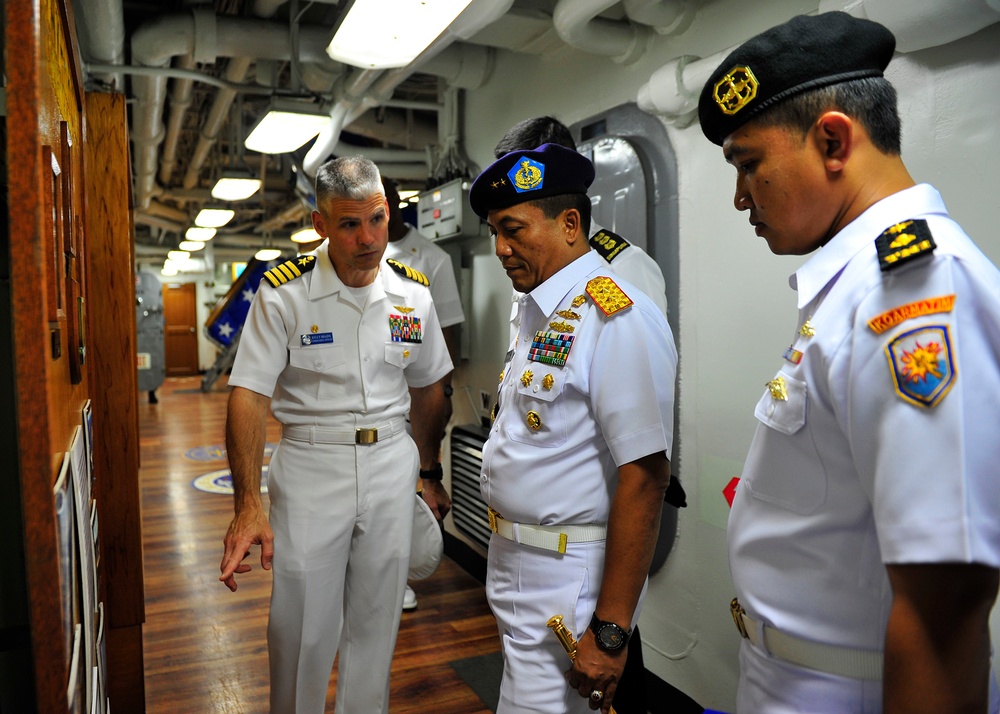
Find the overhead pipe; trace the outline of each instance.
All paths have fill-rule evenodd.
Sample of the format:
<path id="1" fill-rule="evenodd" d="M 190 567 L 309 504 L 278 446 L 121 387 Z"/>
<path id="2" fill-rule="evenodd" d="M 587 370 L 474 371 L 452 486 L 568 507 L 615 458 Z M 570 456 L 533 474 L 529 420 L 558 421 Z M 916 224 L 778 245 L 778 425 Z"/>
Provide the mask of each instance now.
<path id="1" fill-rule="evenodd" d="M 74 0 L 73 7 L 81 53 L 84 57 L 102 64 L 111 65 L 124 65 L 125 31 L 122 0 Z M 108 72 L 94 75 L 96 79 L 108 84 L 117 91 L 124 91 L 124 80 L 121 72 Z"/>
<path id="2" fill-rule="evenodd" d="M 619 0 L 558 0 L 553 11 L 553 23 L 557 33 L 567 44 L 594 54 L 604 55 L 622 64 L 631 64 L 640 58 L 647 50 L 653 34 L 648 27 L 628 22 L 613 21 L 597 16 L 616 4 Z"/>
<path id="3" fill-rule="evenodd" d="M 896 36 L 896 51 L 906 53 L 943 45 L 968 36 L 1000 21 L 1000 0 L 912 0 L 902 3 L 891 0 L 820 0 L 819 12 L 842 10 L 856 16 L 872 20 L 884 25 Z"/>
<path id="4" fill-rule="evenodd" d="M 192 188 L 197 184 L 200 172 L 227 119 L 236 94 L 233 90 L 222 89 L 217 92 L 201 130 L 199 140 L 188 164 L 183 181 L 183 188 Z M 251 59 L 247 57 L 235 57 L 230 59 L 225 72 L 225 80 L 232 82 L 241 82 L 249 70 Z"/>
<path id="5" fill-rule="evenodd" d="M 652 27 L 658 35 L 668 35 L 677 34 L 687 29 L 696 14 L 693 0 L 623 0 L 623 6 L 626 15 L 631 21 Z"/>
<path id="6" fill-rule="evenodd" d="M 232 17 L 216 17 L 211 8 L 195 8 L 189 12 L 162 16 L 141 26 L 132 36 L 132 63 L 152 67 L 167 68 L 173 57 L 191 55 L 196 62 L 215 62 L 218 57 L 287 60 L 292 56 L 287 25 L 252 18 Z M 132 139 L 135 149 L 136 206 L 146 207 L 156 188 L 156 170 L 159 148 L 165 137 L 162 117 L 166 100 L 166 76 L 133 76 L 132 86 L 136 101 L 133 111 Z M 302 61 L 335 64 L 325 54 L 329 30 L 321 26 L 309 25 L 300 27 L 298 43 Z M 253 37 L 253 42 L 247 42 L 247 37 Z"/>
<path id="7" fill-rule="evenodd" d="M 159 176 L 160 184 L 168 185 L 177 160 L 177 148 L 185 114 L 191 105 L 194 81 L 190 79 L 178 78 L 173 81 L 173 87 L 170 96 L 170 113 L 162 149 Z M 192 71 L 195 65 L 193 55 L 186 55 L 179 58 L 176 65 L 178 69 Z"/>
<path id="8" fill-rule="evenodd" d="M 652 73 L 649 80 L 638 90 L 637 103 L 640 109 L 648 113 L 659 115 L 673 124 L 680 127 L 688 126 L 696 116 L 699 97 L 702 87 L 722 60 L 728 55 L 731 49 L 727 49 L 705 58 L 685 55 L 670 61 Z"/>

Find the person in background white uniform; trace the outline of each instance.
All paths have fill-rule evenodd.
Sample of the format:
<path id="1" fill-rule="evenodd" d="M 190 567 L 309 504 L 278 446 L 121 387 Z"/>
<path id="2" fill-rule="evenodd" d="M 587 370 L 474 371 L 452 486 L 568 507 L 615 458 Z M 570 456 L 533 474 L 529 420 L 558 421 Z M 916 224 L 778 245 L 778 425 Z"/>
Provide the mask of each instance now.
<path id="1" fill-rule="evenodd" d="M 604 229 L 591 221 L 589 244 L 615 273 L 634 285 L 652 299 L 667 317 L 668 312 L 664 276 L 656 261 L 639 247 L 630 243 L 620 236 Z M 554 143 L 572 150 L 577 148 L 570 131 L 563 123 L 551 116 L 543 116 L 523 120 L 509 129 L 493 149 L 496 160 L 510 152 L 520 149 L 531 149 L 547 143 Z M 637 626 L 632 634 L 625 669 L 616 693 L 616 711 L 620 714 L 644 714 L 648 712 L 646 677 L 640 632 Z M 666 502 L 678 508 L 686 507 L 686 496 L 679 478 L 673 474 L 665 496 Z M 510 341 L 515 338 L 518 328 L 518 308 L 521 294 L 514 290 L 512 297 Z"/>
<path id="2" fill-rule="evenodd" d="M 230 380 L 226 441 L 235 492 L 235 515 L 226 534 L 220 579 L 235 592 L 237 575 L 251 571 L 245 559 L 253 543 L 260 546 L 262 568 L 274 570 L 268 634 L 272 714 L 322 714 L 334 659 L 340 649 L 336 709 L 345 712 L 388 712 L 390 670 L 408 569 L 417 470 L 437 462 L 446 404 L 442 381 L 452 368 L 425 278 L 404 265 L 383 263 L 389 213 L 377 167 L 363 157 L 343 157 L 322 165 L 316 176 L 317 211 L 312 214 L 314 229 L 325 239 L 319 248 L 268 271 L 248 313 Z M 269 465 L 270 516 L 264 514 L 259 490 L 268 406 L 282 427 L 282 437 Z M 404 425 L 411 405 L 427 418 L 413 424 L 412 440 Z M 425 490 L 424 497 L 434 509 L 434 493 Z"/>
<path id="3" fill-rule="evenodd" d="M 735 203 L 775 254 L 812 255 L 789 281 L 798 295 L 799 319 L 781 364 L 755 408 L 758 423 L 732 507 L 728 528 L 730 566 L 737 597 L 730 606 L 742 640 L 737 709 L 741 714 L 998 712 L 1000 705 L 990 663 L 989 613 L 997 595 L 1000 569 L 1000 329 L 1000 273 L 949 216 L 939 193 L 927 184 L 916 184 L 902 161 L 896 92 L 882 74 L 894 54 L 895 38 L 883 25 L 838 12 L 796 17 L 745 42 L 719 65 L 702 90 L 698 110 L 703 131 L 736 169 Z"/>
<path id="4" fill-rule="evenodd" d="M 483 451 L 481 492 L 488 506 L 492 531 L 488 552 L 487 597 L 498 623 L 505 660 L 497 714 L 585 712 L 595 708 L 609 713 L 625 663 L 630 634 L 637 619 L 658 531 L 663 499 L 670 477 L 676 349 L 665 316 L 649 297 L 612 272 L 587 242 L 591 203 L 586 192 L 594 177 L 593 164 L 583 155 L 554 143 L 533 150 L 510 152 L 482 172 L 473 183 L 468 196 L 474 213 L 485 219 L 496 242 L 496 254 L 521 297 L 519 332 L 506 358 L 491 430 Z M 579 642 L 572 664 L 546 623 L 560 614 Z"/>
<path id="5" fill-rule="evenodd" d="M 448 253 L 421 234 L 418 230 L 403 220 L 397 186 L 394 181 L 383 176 L 382 180 L 389 209 L 388 242 L 383 259 L 397 260 L 426 275 L 429 281 L 435 309 L 453 365 L 458 365 L 460 358 L 460 327 L 465 319 L 451 258 Z M 440 463 L 436 460 L 432 468 L 421 472 L 421 489 L 441 490 L 434 501 L 442 505 L 434 513 L 440 522 L 450 510 L 450 499 L 442 484 L 443 475 Z M 444 423 L 450 420 L 452 412 L 451 398 L 453 391 L 450 372 L 442 381 L 445 395 L 448 399 Z M 417 607 L 416 592 L 407 584 L 403 602 L 403 611 L 410 611 Z M 411 412 L 410 419 L 424 417 Z"/>

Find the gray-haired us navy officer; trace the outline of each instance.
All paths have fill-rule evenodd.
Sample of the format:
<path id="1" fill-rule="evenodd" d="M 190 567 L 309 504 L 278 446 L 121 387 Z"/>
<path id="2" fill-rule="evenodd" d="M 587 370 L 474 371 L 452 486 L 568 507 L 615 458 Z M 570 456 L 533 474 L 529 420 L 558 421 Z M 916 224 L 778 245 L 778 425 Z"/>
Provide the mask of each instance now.
<path id="1" fill-rule="evenodd" d="M 493 424 L 484 450 L 480 492 L 490 509 L 492 534 L 488 556 L 487 596 L 498 623 L 504 654 L 504 669 L 499 702 L 499 713 L 609 711 L 624 664 L 629 634 L 638 618 L 670 471 L 676 350 L 666 318 L 652 300 L 613 273 L 588 243 L 591 204 L 586 192 L 595 175 L 591 161 L 576 152 L 551 143 L 533 150 L 511 152 L 483 171 L 470 188 L 470 203 L 496 240 L 496 253 L 522 301 L 519 331 L 504 362 Z M 558 614 L 580 643 L 573 665 L 546 622 Z"/>
<path id="2" fill-rule="evenodd" d="M 883 25 L 836 12 L 795 18 L 747 41 L 722 62 L 702 90 L 699 107 L 702 130 L 737 170 L 735 203 L 774 253 L 804 255 L 822 246 L 792 277 L 800 316 L 787 347 L 756 408 L 757 427 L 728 523 L 730 569 L 738 597 L 731 606 L 742 640 L 738 711 L 750 713 L 835 712 L 997 712 L 1000 707 L 990 666 L 989 613 L 997 594 L 1000 563 L 1000 437 L 1000 274 L 948 214 L 940 194 L 929 185 L 915 183 L 901 160 L 900 124 L 894 87 L 882 76 L 893 55 L 895 38 Z"/>
<path id="3" fill-rule="evenodd" d="M 427 415 L 443 414 L 447 405 L 441 380 L 453 369 L 424 277 L 399 263 L 380 264 L 387 241 L 388 209 L 377 167 L 359 156 L 331 160 L 317 171 L 314 229 L 326 239 L 319 248 L 270 270 L 250 308 L 231 375 L 226 444 L 235 488 L 235 514 L 226 537 L 221 579 L 236 591 L 235 575 L 251 570 L 243 561 L 253 542 L 261 546 L 261 566 L 274 569 L 268 636 L 271 682 L 270 709 L 274 714 L 323 713 L 332 666 L 339 650 L 336 708 L 345 712 L 388 712 L 389 675 L 406 582 L 418 465 L 428 469 L 436 462 L 442 430 L 434 417 L 413 423 L 412 440 L 404 427 L 409 407 Z M 283 432 L 269 465 L 270 523 L 262 510 L 259 488 L 268 404 Z M 436 497 L 432 490 L 424 489 L 425 499 Z"/>

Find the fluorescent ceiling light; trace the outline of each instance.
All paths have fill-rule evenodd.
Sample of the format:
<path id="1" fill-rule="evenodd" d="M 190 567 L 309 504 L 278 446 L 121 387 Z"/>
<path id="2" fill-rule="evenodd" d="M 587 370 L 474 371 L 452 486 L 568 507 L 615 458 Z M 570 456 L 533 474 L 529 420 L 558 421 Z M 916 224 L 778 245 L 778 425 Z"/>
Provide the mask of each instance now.
<path id="1" fill-rule="evenodd" d="M 187 240 L 203 242 L 211 240 L 215 235 L 217 231 L 217 228 L 195 227 L 189 227 L 185 233 L 185 237 Z"/>
<path id="2" fill-rule="evenodd" d="M 225 225 L 234 217 L 235 213 L 233 210 L 225 209 L 210 209 L 206 208 L 201 210 L 195 219 L 195 225 L 202 227 L 206 227 L 217 228 Z"/>
<path id="3" fill-rule="evenodd" d="M 262 248 L 256 252 L 254 257 L 258 260 L 265 262 L 274 260 L 281 256 L 282 252 L 280 249 L 272 248 Z"/>
<path id="4" fill-rule="evenodd" d="M 204 249 L 205 243 L 201 241 L 184 240 L 180 242 L 178 247 L 182 251 L 192 252 Z"/>
<path id="5" fill-rule="evenodd" d="M 433 42 L 471 2 L 470 0 L 355 0 L 327 48 L 327 53 L 332 59 L 359 67 L 377 69 L 402 67 L 408 64 Z"/>
<path id="6" fill-rule="evenodd" d="M 175 265 L 170 259 L 164 261 L 163 267 L 160 271 L 162 275 L 170 277 L 177 275 L 179 271 Z"/>
<path id="7" fill-rule="evenodd" d="M 419 192 L 416 190 L 402 190 L 397 192 L 402 203 L 417 203 L 419 200 Z"/>
<path id="8" fill-rule="evenodd" d="M 262 183 L 260 179 L 245 177 L 234 177 L 222 176 L 211 190 L 211 195 L 218 200 L 233 201 L 245 200 L 255 193 L 260 189 Z"/>
<path id="9" fill-rule="evenodd" d="M 317 104 L 311 103 L 275 100 L 247 137 L 244 144 L 247 149 L 260 153 L 271 154 L 288 153 L 293 152 L 318 134 L 331 120 L 329 115 L 323 112 Z"/>
<path id="10" fill-rule="evenodd" d="M 186 251 L 180 250 L 172 250 L 167 253 L 168 258 L 172 261 L 178 262 L 186 260 L 190 257 L 190 253 Z"/>
<path id="11" fill-rule="evenodd" d="M 298 243 L 308 243 L 320 240 L 323 238 L 317 233 L 313 227 L 309 226 L 298 230 L 292 233 L 290 237 L 291 241 Z"/>

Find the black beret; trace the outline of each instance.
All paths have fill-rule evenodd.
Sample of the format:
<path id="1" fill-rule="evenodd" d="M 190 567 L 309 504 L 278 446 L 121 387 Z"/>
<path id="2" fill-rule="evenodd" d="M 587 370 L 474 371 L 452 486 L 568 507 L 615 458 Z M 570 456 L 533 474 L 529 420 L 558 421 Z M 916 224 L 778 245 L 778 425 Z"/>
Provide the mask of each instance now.
<path id="1" fill-rule="evenodd" d="M 746 41 L 726 57 L 709 78 L 700 95 L 698 111 L 702 130 L 708 139 L 718 145 L 731 133 L 772 106 L 802 92 L 860 78 L 881 77 L 894 52 L 896 38 L 885 26 L 868 20 L 856 18 L 843 12 L 829 12 L 818 15 L 797 16 Z"/>
<path id="2" fill-rule="evenodd" d="M 487 218 L 489 211 L 512 206 L 524 202 L 557 195 L 572 194 L 585 194 L 596 176 L 592 161 L 576 151 L 556 144 L 545 144 L 531 151 L 514 151 L 506 154 L 488 167 L 475 179 L 470 189 L 469 200 L 473 211 L 483 219 Z"/>

